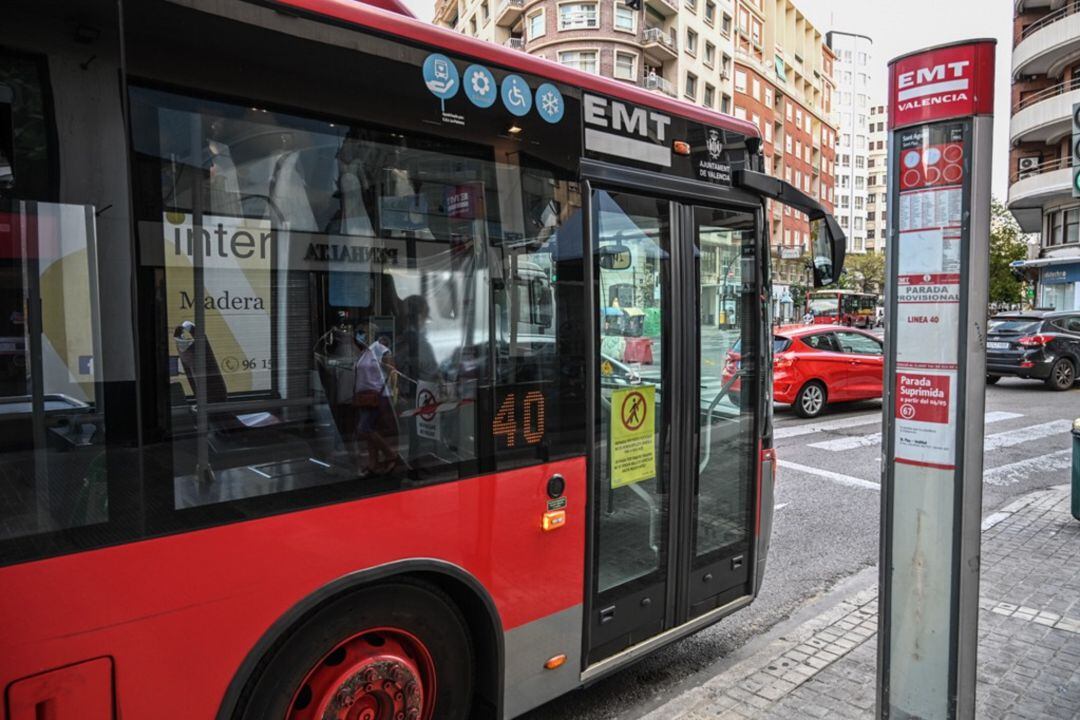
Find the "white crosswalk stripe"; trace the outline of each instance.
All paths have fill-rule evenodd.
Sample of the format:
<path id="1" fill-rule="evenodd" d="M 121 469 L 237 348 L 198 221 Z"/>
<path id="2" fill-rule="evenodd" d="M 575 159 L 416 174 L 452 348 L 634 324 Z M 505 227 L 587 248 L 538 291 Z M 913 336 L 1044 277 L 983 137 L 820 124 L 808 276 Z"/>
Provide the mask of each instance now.
<path id="1" fill-rule="evenodd" d="M 1065 439 L 1072 426 L 1071 420 L 1057 420 L 1010 431 L 1004 432 L 986 436 L 984 440 L 984 453 L 1001 448 L 1009 447 L 1059 434 Z"/>
<path id="2" fill-rule="evenodd" d="M 984 472 L 984 483 L 1002 486 L 1021 482 L 1036 473 L 1045 476 L 1070 468 L 1072 449 L 1067 449 L 1026 459 L 989 469 Z"/>
<path id="3" fill-rule="evenodd" d="M 812 434 L 823 431 L 842 429 L 881 422 L 881 412 L 841 418 L 834 420 L 778 428 L 774 432 L 774 439 L 782 439 Z"/>
<path id="4" fill-rule="evenodd" d="M 808 447 L 835 452 L 846 451 L 880 444 L 882 436 L 880 432 L 857 436 L 847 436 L 817 443 L 810 443 Z M 986 412 L 984 423 L 990 424 L 1023 417 L 1023 414 L 1001 411 Z"/>

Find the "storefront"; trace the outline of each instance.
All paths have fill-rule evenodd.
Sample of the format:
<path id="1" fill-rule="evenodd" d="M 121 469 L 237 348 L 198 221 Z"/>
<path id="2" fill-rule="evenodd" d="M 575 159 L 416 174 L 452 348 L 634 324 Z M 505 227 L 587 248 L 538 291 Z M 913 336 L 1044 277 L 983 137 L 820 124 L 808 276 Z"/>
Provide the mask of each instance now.
<path id="1" fill-rule="evenodd" d="M 1039 307 L 1057 310 L 1071 310 L 1080 309 L 1080 257 L 1075 262 L 1052 264 L 1040 268 L 1039 279 Z"/>
<path id="2" fill-rule="evenodd" d="M 1080 309 L 1080 257 L 1068 257 L 1066 258 L 1042 258 L 1011 263 L 1014 269 L 1023 271 L 1029 283 L 1034 280 L 1036 285 L 1035 293 L 1032 299 L 1036 308 L 1051 310 L 1073 310 Z"/>

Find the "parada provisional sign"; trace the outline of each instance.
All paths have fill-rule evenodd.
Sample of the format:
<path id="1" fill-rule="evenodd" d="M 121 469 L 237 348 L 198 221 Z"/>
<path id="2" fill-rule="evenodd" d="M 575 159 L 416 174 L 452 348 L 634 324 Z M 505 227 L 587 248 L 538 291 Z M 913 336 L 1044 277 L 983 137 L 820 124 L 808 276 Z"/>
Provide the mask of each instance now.
<path id="1" fill-rule="evenodd" d="M 612 394 L 611 433 L 611 487 L 616 488 L 651 479 L 656 476 L 655 415 L 655 386 L 642 386 L 615 390 Z"/>

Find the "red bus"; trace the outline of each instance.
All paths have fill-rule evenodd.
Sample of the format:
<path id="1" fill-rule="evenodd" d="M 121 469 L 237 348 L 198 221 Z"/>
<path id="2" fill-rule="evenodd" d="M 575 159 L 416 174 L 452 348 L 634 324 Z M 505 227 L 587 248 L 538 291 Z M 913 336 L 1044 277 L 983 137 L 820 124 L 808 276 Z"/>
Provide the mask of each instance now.
<path id="1" fill-rule="evenodd" d="M 807 301 L 808 310 L 814 314 L 814 324 L 833 324 L 868 328 L 874 326 L 879 299 L 877 295 L 870 293 L 862 293 L 849 290 L 825 289 L 810 292 Z"/>
<path id="2" fill-rule="evenodd" d="M 617 669 L 750 603 L 760 587 L 771 524 L 772 483 L 765 198 L 780 198 L 827 226 L 815 250 L 818 282 L 831 282 L 843 264 L 843 235 L 817 202 L 761 172 L 761 144 L 753 125 L 424 24 L 394 11 L 346 1 L 12 0 L 0 12 L 0 350 L 0 679 L 4 720 L 92 718 L 510 718 Z M 721 326 L 700 310 L 700 287 L 718 284 L 705 256 L 741 258 L 722 264 L 738 299 Z M 637 313 L 652 357 L 634 359 L 608 312 L 617 296 Z M 721 377 L 726 350 L 740 341 L 742 389 L 736 405 Z"/>

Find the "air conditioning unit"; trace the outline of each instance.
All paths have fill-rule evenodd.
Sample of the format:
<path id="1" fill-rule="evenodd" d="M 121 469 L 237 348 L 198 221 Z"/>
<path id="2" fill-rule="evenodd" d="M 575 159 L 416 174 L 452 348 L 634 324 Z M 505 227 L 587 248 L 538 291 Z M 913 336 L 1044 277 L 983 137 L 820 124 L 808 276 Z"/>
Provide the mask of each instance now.
<path id="1" fill-rule="evenodd" d="M 1022 157 L 1018 159 L 1018 173 L 1020 180 L 1036 172 L 1041 160 L 1041 156 L 1029 156 L 1027 157 Z"/>

